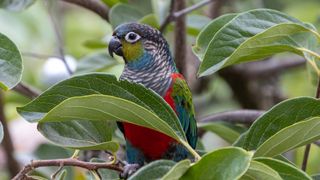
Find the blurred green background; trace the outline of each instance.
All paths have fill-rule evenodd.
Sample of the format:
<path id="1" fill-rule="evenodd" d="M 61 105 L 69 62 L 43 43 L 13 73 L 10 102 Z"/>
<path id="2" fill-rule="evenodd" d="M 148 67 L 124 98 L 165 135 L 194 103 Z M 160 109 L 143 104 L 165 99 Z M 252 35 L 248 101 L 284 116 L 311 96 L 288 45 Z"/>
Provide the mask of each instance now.
<path id="1" fill-rule="evenodd" d="M 20 11 L 0 10 L 0 32 L 8 36 L 20 48 L 24 62 L 24 72 L 22 81 L 42 91 L 59 81 L 69 77 L 61 61 L 53 57 L 58 55 L 58 46 L 53 26 L 48 13 L 48 9 L 43 0 L 38 0 L 27 9 Z M 119 76 L 122 70 L 123 64 L 122 59 L 111 59 L 106 54 L 106 44 L 112 32 L 112 26 L 95 14 L 77 6 L 61 2 L 53 4 L 53 11 L 64 38 L 64 49 L 70 66 L 76 70 L 76 74 L 97 71 L 110 73 Z M 37 131 L 35 125 L 31 125 L 23 120 L 16 112 L 16 107 L 24 105 L 30 100 L 12 91 L 5 92 L 5 111 L 16 150 L 15 154 L 20 163 L 27 163 L 30 159 L 43 158 L 41 159 L 67 157 L 73 152 L 45 143 L 49 143 Z M 227 0 L 221 8 L 221 14 L 232 12 L 239 12 L 256 8 L 272 8 L 288 14 L 305 22 L 310 22 L 320 29 L 320 0 Z M 197 108 L 197 116 L 200 117 L 217 112 L 242 108 L 234 98 L 232 91 L 223 78 L 215 75 L 210 81 L 207 89 L 201 93 L 194 92 L 194 102 Z M 280 77 L 280 88 L 285 97 L 314 96 L 315 88 L 312 84 L 306 67 L 302 66 L 283 72 Z M 188 15 L 188 47 L 192 45 L 198 32 L 209 20 L 206 16 L 209 10 L 207 6 Z M 206 133 L 202 139 L 205 150 L 210 150 L 229 144 L 218 136 L 212 133 Z M 320 146 L 312 145 L 310 164 L 308 168 L 308 173 L 320 173 Z M 302 161 L 304 147 L 294 152 L 289 152 L 287 157 L 299 166 Z M 0 179 L 8 179 L 4 154 L 0 152 Z M 68 179 L 85 179 L 85 174 L 78 169 L 68 174 Z M 172 41 L 172 27 L 170 26 L 166 36 L 170 44 Z M 48 175 L 54 171 L 51 169 L 44 169 L 41 173 Z M 157 12 L 157 18 L 166 17 L 162 12 Z M 194 4 L 200 0 L 189 0 L 188 5 Z M 159 0 L 159 4 L 166 4 L 165 0 Z M 163 10 L 159 7 L 158 11 Z M 279 56 L 288 56 L 283 54 Z"/>

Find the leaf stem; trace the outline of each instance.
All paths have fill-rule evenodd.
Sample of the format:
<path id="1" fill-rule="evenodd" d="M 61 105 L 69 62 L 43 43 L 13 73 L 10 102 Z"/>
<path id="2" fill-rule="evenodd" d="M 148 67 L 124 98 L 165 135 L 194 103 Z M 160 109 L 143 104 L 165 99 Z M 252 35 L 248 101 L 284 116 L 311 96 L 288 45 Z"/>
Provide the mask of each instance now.
<path id="1" fill-rule="evenodd" d="M 180 142 L 188 149 L 188 151 L 194 156 L 195 160 L 195 161 L 199 161 L 201 158 L 201 156 L 187 143 L 189 142 L 183 141 Z"/>

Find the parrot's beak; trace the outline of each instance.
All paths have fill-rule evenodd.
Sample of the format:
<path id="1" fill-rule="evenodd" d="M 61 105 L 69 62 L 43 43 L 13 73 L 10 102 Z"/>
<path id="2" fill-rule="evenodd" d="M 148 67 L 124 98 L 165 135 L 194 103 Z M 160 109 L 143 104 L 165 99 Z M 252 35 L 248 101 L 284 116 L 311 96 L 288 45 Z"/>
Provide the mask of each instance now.
<path id="1" fill-rule="evenodd" d="M 113 53 L 114 53 L 120 56 L 123 56 L 122 45 L 120 41 L 117 37 L 113 36 L 109 43 L 108 49 L 109 51 L 110 56 L 113 57 Z"/>

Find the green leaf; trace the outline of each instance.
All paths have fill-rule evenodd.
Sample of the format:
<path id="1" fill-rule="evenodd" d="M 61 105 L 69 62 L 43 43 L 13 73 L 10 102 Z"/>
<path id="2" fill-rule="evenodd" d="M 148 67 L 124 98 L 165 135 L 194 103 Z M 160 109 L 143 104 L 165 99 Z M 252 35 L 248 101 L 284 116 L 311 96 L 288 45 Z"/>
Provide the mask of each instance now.
<path id="1" fill-rule="evenodd" d="M 36 1 L 34 0 L 1 0 L 0 3 L 0 8 L 2 8 L 13 11 L 19 11 L 24 9 L 28 7 L 34 3 Z"/>
<path id="2" fill-rule="evenodd" d="M 0 86 L 3 90 L 7 90 L 12 88 L 16 86 L 19 82 L 21 80 L 22 72 L 22 58 L 19 51 L 17 47 L 9 38 L 4 35 L 0 33 L 0 65 L 1 63 L 0 70 Z"/>
<path id="3" fill-rule="evenodd" d="M 45 117 L 40 120 L 40 123 L 47 122 L 67 122 L 73 120 L 83 120 L 98 121 L 102 120 L 119 121 L 127 122 L 146 127 L 159 131 L 175 139 L 185 145 L 186 139 L 183 130 L 176 126 L 171 126 L 170 128 L 171 123 L 177 123 L 163 120 L 147 109 L 133 102 L 127 100 L 112 96 L 104 95 L 86 95 L 88 96 L 73 97 L 66 100 L 61 103 L 51 110 Z"/>
<path id="4" fill-rule="evenodd" d="M 239 179 L 242 180 L 250 180 L 254 179 L 273 180 L 282 180 L 282 179 L 278 173 L 274 170 L 268 166 L 260 162 L 254 161 L 253 160 L 250 164 L 250 166 L 246 173 Z"/>
<path id="5" fill-rule="evenodd" d="M 320 36 L 313 28 L 308 25 L 304 24 L 298 20 L 280 12 L 266 9 L 257 9 L 241 13 L 231 20 L 225 25 L 212 37 L 210 42 L 206 49 L 204 54 L 197 56 L 202 58 L 203 62 L 200 66 L 199 71 L 200 76 L 208 75 L 213 73 L 224 67 L 239 63 L 251 61 L 270 56 L 277 53 L 288 51 L 301 55 L 312 61 L 311 56 L 320 57 L 317 53 L 315 53 L 308 43 L 311 38 L 316 39 L 320 37 Z"/>
<path id="6" fill-rule="evenodd" d="M 103 0 L 101 1 L 107 5 L 107 6 L 111 8 L 113 6 L 120 2 L 120 0 Z"/>
<path id="7" fill-rule="evenodd" d="M 232 126 L 231 124 L 223 122 L 213 122 L 211 123 L 198 123 L 198 127 L 207 131 L 210 131 L 216 134 L 228 142 L 231 143 L 235 142 L 239 137 L 240 136 L 240 132 L 235 129 L 236 126 Z"/>
<path id="8" fill-rule="evenodd" d="M 154 161 L 144 166 L 140 169 L 127 180 L 146 180 L 155 179 L 159 179 L 165 175 L 176 163 L 174 161 L 168 160 L 156 160 L 158 161 Z"/>
<path id="9" fill-rule="evenodd" d="M 60 122 L 38 123 L 38 129 L 42 134 L 44 136 L 51 141 L 51 142 L 60 146 L 76 149 L 87 150 L 107 150 L 115 152 L 119 149 L 119 143 L 111 141 L 112 137 L 112 133 L 115 129 L 115 125 L 113 125 L 109 122 L 104 120 L 100 121 L 94 121 L 96 122 L 88 121 L 78 121 Z"/>
<path id="10" fill-rule="evenodd" d="M 3 127 L 2 123 L 0 121 L 0 144 L 2 141 L 4 136 Z"/>
<path id="11" fill-rule="evenodd" d="M 155 14 L 149 14 L 145 16 L 139 20 L 139 24 L 140 23 L 146 24 L 154 28 L 159 29 L 160 25 Z"/>
<path id="12" fill-rule="evenodd" d="M 110 9 L 109 14 L 110 19 L 110 23 L 114 28 L 121 24 L 131 22 L 136 22 L 144 16 L 145 14 L 138 9 L 130 5 L 121 3 L 118 3 Z"/>
<path id="13" fill-rule="evenodd" d="M 191 14 L 187 16 L 187 33 L 195 36 L 199 34 L 203 27 L 204 27 L 210 22 L 210 18 L 209 18 L 205 16 L 195 14 Z"/>
<path id="14" fill-rule="evenodd" d="M 101 40 L 93 39 L 91 40 L 87 40 L 82 44 L 86 47 L 90 49 L 104 49 L 104 50 L 108 47 L 106 42 L 105 42 Z"/>
<path id="15" fill-rule="evenodd" d="M 197 55 L 200 60 L 202 60 L 203 57 L 207 47 L 209 44 L 211 40 L 220 29 L 226 24 L 234 18 L 237 14 L 225 14 L 215 19 L 205 27 L 202 30 L 199 34 L 196 40 L 196 44 L 195 44 L 192 49 L 196 56 Z"/>
<path id="16" fill-rule="evenodd" d="M 254 160 L 262 163 L 268 166 L 278 172 L 282 179 L 287 180 L 311 180 L 311 177 L 310 177 L 304 172 L 298 168 L 290 164 L 276 159 L 268 158 L 255 158 Z"/>
<path id="17" fill-rule="evenodd" d="M 183 174 L 187 171 L 190 166 L 191 163 L 190 160 L 186 159 L 187 160 L 183 160 L 175 164 L 170 170 L 170 171 L 165 174 L 161 179 L 164 180 L 179 180 Z"/>
<path id="18" fill-rule="evenodd" d="M 131 0 L 129 1 L 128 1 L 130 6 L 131 6 L 137 9 L 142 13 L 145 15 L 153 13 L 152 8 L 152 2 L 149 0 Z"/>
<path id="19" fill-rule="evenodd" d="M 121 113 L 120 117 L 124 118 L 119 120 L 126 120 L 130 121 L 134 119 L 134 123 L 138 123 L 153 128 L 160 128 L 160 130 L 164 130 L 177 138 L 178 137 L 183 144 L 192 151 L 191 147 L 186 142 L 186 138 L 183 130 L 175 113 L 167 103 L 157 94 L 141 85 L 130 83 L 126 81 L 117 81 L 114 76 L 103 74 L 89 74 L 87 75 L 77 76 L 61 82 L 46 91 L 37 98 L 25 106 L 18 108 L 18 112 L 27 120 L 30 122 L 36 122 L 43 118 L 51 109 L 50 116 L 45 117 L 46 120 L 50 119 L 51 122 L 79 120 L 85 119 L 89 121 L 94 120 L 117 120 L 112 116 Z M 80 118 L 74 117 L 60 117 L 68 114 L 69 113 L 76 113 L 74 109 L 70 110 L 63 109 L 61 112 L 56 111 L 69 103 L 73 104 L 78 102 L 84 105 L 86 111 L 78 111 Z M 109 103 L 111 102 L 103 102 L 112 107 L 107 108 L 107 106 L 99 106 L 100 100 L 110 100 L 108 99 L 115 101 L 112 103 L 119 103 L 125 105 L 122 107 L 114 106 Z M 144 113 L 149 116 L 152 120 L 156 120 L 159 124 L 150 121 L 150 119 L 144 122 L 144 117 L 140 117 L 140 113 Z M 91 112 L 97 110 L 99 111 L 103 109 L 105 111 L 92 114 L 84 112 Z M 126 106 L 131 107 L 128 109 L 122 109 Z M 111 111 L 109 115 L 103 113 Z M 136 112 L 130 111 L 133 107 Z M 92 100 L 99 100 L 93 103 Z M 113 111 L 115 107 L 118 111 Z M 129 113 L 127 114 L 122 112 L 124 111 Z M 58 115 L 57 119 L 53 118 Z M 76 107 L 80 109 L 84 107 Z M 85 96 L 87 95 L 94 95 L 92 96 Z M 72 97 L 79 97 L 77 98 L 70 98 Z M 91 109 L 95 107 L 96 105 L 96 109 Z M 83 103 L 85 102 L 90 104 Z"/>
<path id="20" fill-rule="evenodd" d="M 316 117 L 320 115 L 320 101 L 316 99 L 308 97 L 299 97 L 284 101 L 278 104 L 272 108 L 256 120 L 253 124 L 248 131 L 243 143 L 243 148 L 248 150 L 252 150 L 258 148 L 262 144 L 268 139 L 284 128 L 285 128 L 298 122 L 307 120 L 307 118 Z"/>
<path id="21" fill-rule="evenodd" d="M 231 180 L 240 178 L 247 170 L 249 167 L 250 163 L 253 153 L 244 150 L 240 148 L 232 147 L 227 147 L 214 151 L 203 156 L 200 161 L 197 162 L 189 168 L 187 172 L 183 175 L 182 179 L 201 179 L 222 180 L 220 179 L 227 180 Z"/>
<path id="22" fill-rule="evenodd" d="M 74 73 L 78 74 L 82 74 L 90 72 L 100 72 L 119 64 L 118 62 L 108 55 L 106 51 L 102 51 L 104 52 L 97 52 L 86 56 L 80 59 L 77 65 L 76 72 Z"/>
<path id="23" fill-rule="evenodd" d="M 261 145 L 258 147 L 256 152 L 254 156 L 259 157 L 259 156 L 272 157 L 287 151 L 310 143 L 316 140 L 320 139 L 320 119 L 319 117 L 315 117 L 301 122 L 296 123 L 281 130 L 274 135 L 272 136 Z"/>

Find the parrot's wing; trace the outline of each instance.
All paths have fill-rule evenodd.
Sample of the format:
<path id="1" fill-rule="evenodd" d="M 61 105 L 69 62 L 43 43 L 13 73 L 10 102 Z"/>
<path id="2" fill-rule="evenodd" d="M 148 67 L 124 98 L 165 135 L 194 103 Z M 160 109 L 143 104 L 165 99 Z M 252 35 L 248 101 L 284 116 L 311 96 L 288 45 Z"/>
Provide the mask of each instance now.
<path id="1" fill-rule="evenodd" d="M 177 74 L 172 75 L 173 79 L 172 87 L 170 95 L 174 101 L 175 106 L 175 110 L 182 126 L 186 134 L 186 136 L 190 145 L 194 148 L 195 148 L 197 141 L 197 126 L 195 117 L 194 108 L 192 101 L 192 95 L 189 89 L 188 85 L 182 76 L 183 75 Z"/>

